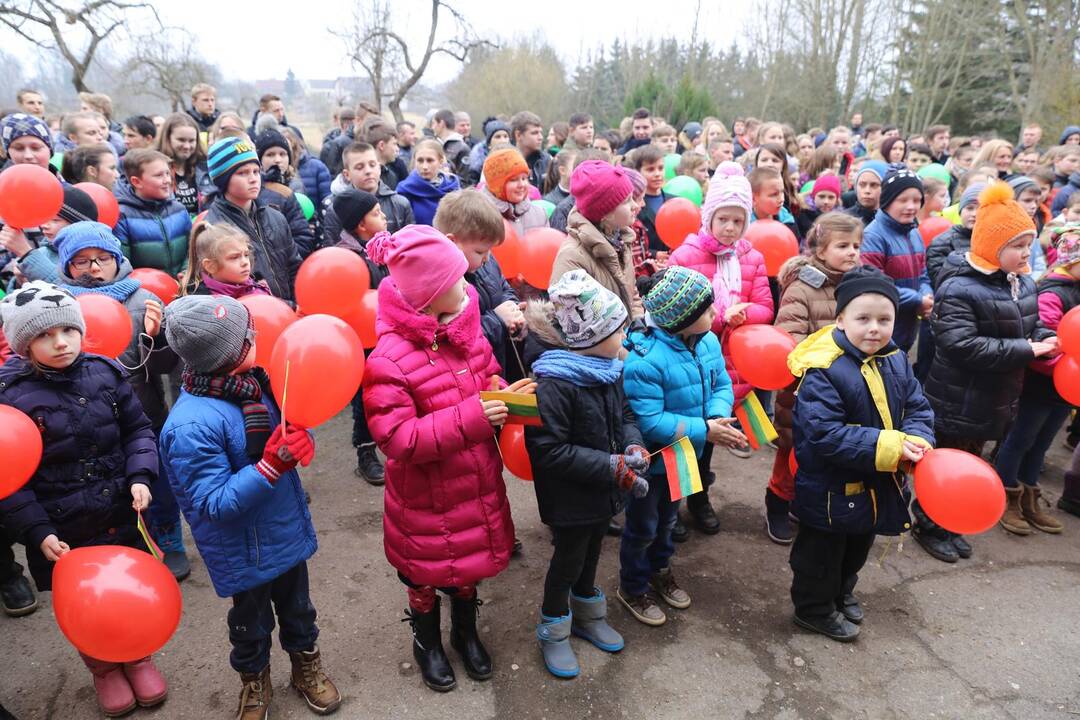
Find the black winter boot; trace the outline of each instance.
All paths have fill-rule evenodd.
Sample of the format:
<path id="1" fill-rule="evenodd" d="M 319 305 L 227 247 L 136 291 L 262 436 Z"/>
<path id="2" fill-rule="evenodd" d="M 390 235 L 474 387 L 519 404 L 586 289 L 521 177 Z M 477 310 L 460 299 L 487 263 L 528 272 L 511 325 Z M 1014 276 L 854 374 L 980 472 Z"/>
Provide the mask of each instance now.
<path id="1" fill-rule="evenodd" d="M 431 612 L 423 613 L 411 608 L 405 611 L 408 617 L 402 620 L 410 622 L 413 634 L 413 655 L 421 672 L 424 683 L 430 688 L 439 692 L 446 692 L 456 688 L 456 677 L 442 646 L 440 625 L 441 615 L 440 611 L 441 599 L 437 597 Z"/>
<path id="2" fill-rule="evenodd" d="M 373 486 L 382 486 L 385 482 L 385 473 L 383 465 L 376 452 L 376 446 L 372 443 L 357 447 L 357 467 L 354 473 Z"/>
<path id="3" fill-rule="evenodd" d="M 926 514 L 916 500 L 912 505 L 912 514 L 915 521 L 912 530 L 912 534 L 916 541 L 933 557 L 947 563 L 956 563 L 959 559 L 959 555 L 952 541 L 952 534 L 932 521 Z"/>
<path id="4" fill-rule="evenodd" d="M 477 681 L 488 680 L 492 675 L 492 661 L 477 633 L 477 619 L 482 601 L 475 594 L 471 599 L 451 598 L 451 630 L 450 639 L 451 645 L 461 657 L 468 676 Z"/>
<path id="5" fill-rule="evenodd" d="M 794 532 L 789 515 L 790 503 L 772 492 L 771 489 L 767 489 L 765 499 L 767 533 L 770 539 L 777 544 L 788 545 L 794 541 Z"/>
<path id="6" fill-rule="evenodd" d="M 1080 517 L 1080 473 L 1066 472 L 1064 476 L 1064 485 L 1062 493 L 1057 502 L 1057 507 L 1062 510 L 1076 516 Z"/>
<path id="7" fill-rule="evenodd" d="M 690 495 L 687 499 L 687 508 L 696 529 L 707 535 L 714 535 L 720 532 L 720 522 L 709 500 L 708 491 L 704 490 Z"/>
<path id="8" fill-rule="evenodd" d="M 5 614 L 12 617 L 19 617 L 33 613 L 38 606 L 38 601 L 29 582 L 23 574 L 20 569 L 19 573 L 0 585 L 0 603 Z"/>

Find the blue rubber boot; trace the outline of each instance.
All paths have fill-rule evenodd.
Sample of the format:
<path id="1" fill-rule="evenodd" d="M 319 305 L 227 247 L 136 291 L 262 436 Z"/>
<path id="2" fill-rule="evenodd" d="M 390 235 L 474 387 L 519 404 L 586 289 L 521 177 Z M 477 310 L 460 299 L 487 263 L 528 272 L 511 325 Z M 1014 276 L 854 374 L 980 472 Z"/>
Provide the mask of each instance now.
<path id="1" fill-rule="evenodd" d="M 624 648 L 624 641 L 621 635 L 606 622 L 607 608 L 606 597 L 599 588 L 594 588 L 596 595 L 590 598 L 583 598 L 570 593 L 570 604 L 572 616 L 571 633 L 590 642 L 598 648 L 607 652 L 617 652 Z"/>
<path id="2" fill-rule="evenodd" d="M 561 617 L 553 618 L 542 614 L 542 621 L 537 627 L 537 634 L 546 667 L 554 676 L 561 678 L 574 678 L 579 674 L 580 668 L 573 650 L 570 645 L 569 638 L 571 633 L 572 615 L 568 614 Z"/>

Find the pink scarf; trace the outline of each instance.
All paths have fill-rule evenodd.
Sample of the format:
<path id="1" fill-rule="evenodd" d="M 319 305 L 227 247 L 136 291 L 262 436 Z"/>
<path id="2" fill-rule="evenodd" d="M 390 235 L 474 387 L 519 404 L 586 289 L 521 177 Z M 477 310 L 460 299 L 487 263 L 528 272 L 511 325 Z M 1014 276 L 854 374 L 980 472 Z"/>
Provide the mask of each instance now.
<path id="1" fill-rule="evenodd" d="M 736 251 L 737 243 L 730 245 L 725 245 L 721 243 L 709 233 L 701 231 L 698 235 L 698 247 L 716 256 L 717 269 L 712 279 L 714 295 L 714 305 L 719 316 L 723 317 L 727 309 L 741 301 L 742 283 L 741 268 Z"/>
<path id="2" fill-rule="evenodd" d="M 213 295 L 225 295 L 236 299 L 253 294 L 262 294 L 271 295 L 270 291 L 264 282 L 254 280 L 250 275 L 244 283 L 237 284 L 224 282 L 216 280 L 204 272 L 201 276 L 202 283 L 210 290 Z"/>

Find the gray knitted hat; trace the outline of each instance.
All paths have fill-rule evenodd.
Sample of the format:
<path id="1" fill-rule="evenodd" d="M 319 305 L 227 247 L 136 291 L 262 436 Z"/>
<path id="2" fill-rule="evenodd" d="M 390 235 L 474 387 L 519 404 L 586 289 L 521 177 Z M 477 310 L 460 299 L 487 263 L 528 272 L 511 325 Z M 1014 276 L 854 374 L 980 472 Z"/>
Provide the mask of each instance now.
<path id="1" fill-rule="evenodd" d="M 19 290 L 5 297 L 0 306 L 4 334 L 15 353 L 24 358 L 28 356 L 29 345 L 35 338 L 53 328 L 60 327 L 74 327 L 84 334 L 86 330 L 81 308 L 73 295 L 54 285 L 41 281 L 33 281 L 26 284 Z"/>
<path id="2" fill-rule="evenodd" d="M 238 301 L 226 296 L 191 295 L 176 299 L 165 308 L 164 315 L 165 332 L 169 345 L 193 371 L 201 373 L 227 373 L 235 368 L 244 360 L 254 340 L 254 332 L 250 315 L 246 307 Z"/>
<path id="3" fill-rule="evenodd" d="M 563 274 L 549 290 L 550 300 L 554 307 L 555 324 L 571 349 L 586 349 L 598 345 L 621 328 L 625 324 L 628 314 L 626 307 L 618 296 L 602 286 L 583 270 L 577 269 Z"/>

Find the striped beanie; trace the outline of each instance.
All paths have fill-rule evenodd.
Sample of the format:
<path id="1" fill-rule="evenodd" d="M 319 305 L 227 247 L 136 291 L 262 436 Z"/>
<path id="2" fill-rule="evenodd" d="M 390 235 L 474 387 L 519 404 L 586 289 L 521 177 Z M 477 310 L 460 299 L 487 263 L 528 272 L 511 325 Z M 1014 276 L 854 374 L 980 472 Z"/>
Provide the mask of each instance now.
<path id="1" fill-rule="evenodd" d="M 672 333 L 676 333 L 692 325 L 707 309 L 713 303 L 713 290 L 710 282 L 702 273 L 682 266 L 670 266 L 651 278 L 652 285 L 643 299 L 644 306 L 652 320 L 661 328 Z"/>
<path id="2" fill-rule="evenodd" d="M 209 149 L 207 161 L 209 176 L 220 192 L 225 192 L 232 175 L 239 166 L 251 162 L 259 165 L 259 159 L 256 153 L 255 146 L 249 138 L 228 137 L 217 141 Z"/>
<path id="3" fill-rule="evenodd" d="M 47 125 L 37 117 L 19 112 L 7 115 L 0 122 L 0 140 L 6 153 L 13 142 L 20 137 L 31 136 L 38 138 L 52 151 L 52 140 L 51 133 Z"/>

